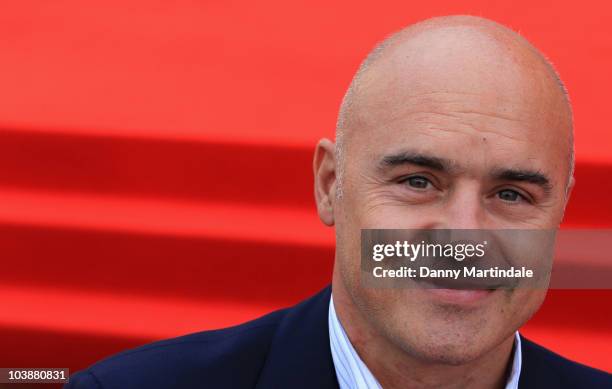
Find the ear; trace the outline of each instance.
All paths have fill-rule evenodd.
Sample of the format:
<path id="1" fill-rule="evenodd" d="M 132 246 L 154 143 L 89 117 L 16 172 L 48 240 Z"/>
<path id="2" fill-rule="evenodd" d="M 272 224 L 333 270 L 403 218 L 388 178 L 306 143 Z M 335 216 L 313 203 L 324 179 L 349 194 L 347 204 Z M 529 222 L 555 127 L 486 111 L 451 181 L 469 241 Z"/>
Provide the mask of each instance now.
<path id="1" fill-rule="evenodd" d="M 335 146 L 333 142 L 323 137 L 318 143 L 316 147 L 313 160 L 314 182 L 314 191 L 318 214 L 322 222 L 329 226 L 334 226 L 334 210 L 336 190 L 336 173 Z"/>

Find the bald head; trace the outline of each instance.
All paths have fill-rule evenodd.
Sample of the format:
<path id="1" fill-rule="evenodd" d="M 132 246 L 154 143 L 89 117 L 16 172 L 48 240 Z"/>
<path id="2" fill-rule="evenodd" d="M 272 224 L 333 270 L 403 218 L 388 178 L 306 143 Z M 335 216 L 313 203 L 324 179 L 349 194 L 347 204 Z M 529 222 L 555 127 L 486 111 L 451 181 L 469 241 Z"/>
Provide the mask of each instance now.
<path id="1" fill-rule="evenodd" d="M 574 159 L 572 113 L 567 92 L 551 63 L 523 37 L 502 25 L 486 19 L 470 16 L 449 16 L 429 19 L 405 28 L 393 34 L 378 44 L 365 59 L 354 77 L 343 99 L 338 117 L 336 132 L 336 150 L 338 165 L 338 195 L 342 196 L 342 181 L 347 138 L 380 123 L 383 117 L 387 120 L 406 114 L 410 104 L 434 97 L 440 102 L 462 96 L 473 101 L 474 107 L 484 100 L 498 104 L 500 109 L 489 114 L 501 116 L 507 111 L 509 120 L 527 120 L 528 110 L 535 107 L 551 113 L 552 124 L 562 133 L 554 134 L 566 140 L 566 151 L 567 181 L 573 174 Z M 453 114 L 454 108 L 451 103 L 448 114 Z M 548 131 L 544 128 L 533 128 L 533 131 Z M 516 118 L 511 115 L 518 111 Z"/>

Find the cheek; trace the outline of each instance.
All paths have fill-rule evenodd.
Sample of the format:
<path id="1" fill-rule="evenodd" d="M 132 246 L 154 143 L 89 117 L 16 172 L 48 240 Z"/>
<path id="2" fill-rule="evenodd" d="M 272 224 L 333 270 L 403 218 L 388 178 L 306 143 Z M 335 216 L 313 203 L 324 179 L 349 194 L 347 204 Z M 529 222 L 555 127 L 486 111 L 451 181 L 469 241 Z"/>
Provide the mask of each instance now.
<path id="1" fill-rule="evenodd" d="M 387 229 L 403 229 L 422 230 L 431 228 L 432 223 L 436 220 L 435 216 L 437 214 L 435 207 L 412 207 L 404 205 L 395 207 L 392 206 L 382 207 L 366 215 L 362 223 L 370 228 Z"/>
<path id="2" fill-rule="evenodd" d="M 359 273 L 361 261 L 361 227 L 358 216 L 356 213 L 356 209 L 345 202 L 339 216 L 336 221 L 335 225 L 336 239 L 336 264 L 344 283 L 349 291 L 359 287 Z"/>
<path id="3" fill-rule="evenodd" d="M 435 214 L 434 207 L 408 204 L 389 191 L 378 190 L 365 195 L 355 203 L 355 223 L 362 228 L 415 229 L 426 228 L 428 220 Z"/>
<path id="4" fill-rule="evenodd" d="M 543 302 L 546 295 L 546 289 L 530 289 L 522 288 L 514 291 L 509 304 L 505 305 L 500 305 L 506 307 L 507 312 L 504 312 L 504 316 L 513 322 L 511 325 L 517 328 L 521 326 L 531 318 L 539 308 Z"/>

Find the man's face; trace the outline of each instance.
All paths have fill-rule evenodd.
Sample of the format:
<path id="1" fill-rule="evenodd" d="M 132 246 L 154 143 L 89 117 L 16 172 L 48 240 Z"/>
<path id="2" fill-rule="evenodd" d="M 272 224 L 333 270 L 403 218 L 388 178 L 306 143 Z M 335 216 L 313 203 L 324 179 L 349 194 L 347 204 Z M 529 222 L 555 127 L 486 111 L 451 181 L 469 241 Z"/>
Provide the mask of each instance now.
<path id="1" fill-rule="evenodd" d="M 567 111 L 558 95 L 544 72 L 527 75 L 520 72 L 505 72 L 497 80 L 495 72 L 470 72 L 470 63 L 455 64 L 447 57 L 445 62 L 430 58 L 422 59 L 440 68 L 442 76 L 427 80 L 427 74 L 397 75 L 402 59 L 383 61 L 365 82 L 369 87 L 368 96 L 359 101 L 359 117 L 353 122 L 354 128 L 345 138 L 343 190 L 335 220 L 337 240 L 337 264 L 343 283 L 360 311 L 372 326 L 408 353 L 423 359 L 460 363 L 480 356 L 506 339 L 538 309 L 547 291 L 540 289 L 500 289 L 476 295 L 444 295 L 428 289 L 385 289 L 363 286 L 360 282 L 360 228 L 424 229 L 555 229 L 561 221 L 566 201 L 566 185 L 568 177 L 568 134 Z M 488 67 L 518 65 L 493 58 Z M 458 82 L 456 66 L 465 66 Z"/>

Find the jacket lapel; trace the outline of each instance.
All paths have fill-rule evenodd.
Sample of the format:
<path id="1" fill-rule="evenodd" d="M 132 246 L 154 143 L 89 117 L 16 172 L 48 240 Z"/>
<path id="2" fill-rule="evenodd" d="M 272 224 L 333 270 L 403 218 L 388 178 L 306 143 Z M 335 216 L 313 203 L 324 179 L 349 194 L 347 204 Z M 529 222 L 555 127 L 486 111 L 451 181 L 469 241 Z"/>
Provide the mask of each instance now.
<path id="1" fill-rule="evenodd" d="M 338 384 L 331 354 L 328 325 L 328 312 L 332 286 L 328 286 L 316 295 L 289 309 L 286 315 L 279 324 L 266 361 L 259 378 L 256 388 L 303 388 L 338 389 Z"/>
<path id="2" fill-rule="evenodd" d="M 560 381 L 559 374 L 554 370 L 555 361 L 551 353 L 540 346 L 532 342 L 521 335 L 521 343 L 522 363 L 519 381 L 519 389 L 558 388 L 562 386 Z"/>

